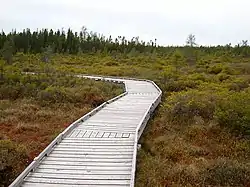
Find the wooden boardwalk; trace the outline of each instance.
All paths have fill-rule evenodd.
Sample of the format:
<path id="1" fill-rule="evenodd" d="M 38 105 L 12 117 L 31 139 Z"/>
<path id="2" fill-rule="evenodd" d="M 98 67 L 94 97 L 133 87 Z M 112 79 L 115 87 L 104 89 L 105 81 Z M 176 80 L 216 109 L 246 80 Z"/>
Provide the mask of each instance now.
<path id="1" fill-rule="evenodd" d="M 141 135 L 151 114 L 160 102 L 161 96 L 161 91 L 153 82 L 145 80 L 140 80 L 86 76 L 79 75 L 79 77 L 121 83 L 125 85 L 125 93 L 111 100 L 106 102 L 72 124 L 53 141 L 26 169 L 11 185 L 12 186 L 87 186 L 98 187 L 115 186 L 119 187 L 124 186 L 134 186 L 135 171 L 136 165 L 137 142 Z"/>

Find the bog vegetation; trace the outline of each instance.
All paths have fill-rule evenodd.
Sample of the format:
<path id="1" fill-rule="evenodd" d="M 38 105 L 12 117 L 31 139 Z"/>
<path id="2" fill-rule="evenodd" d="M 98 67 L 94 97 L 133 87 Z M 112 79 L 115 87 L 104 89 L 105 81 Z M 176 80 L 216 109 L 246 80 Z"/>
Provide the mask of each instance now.
<path id="1" fill-rule="evenodd" d="M 7 184 L 21 171 L 28 158 L 35 155 L 63 128 L 70 122 L 91 108 L 96 106 L 108 98 L 121 92 L 121 89 L 109 84 L 81 80 L 63 75 L 81 73 L 146 78 L 155 81 L 163 91 L 162 103 L 155 113 L 140 141 L 143 148 L 139 151 L 137 169 L 136 186 L 243 186 L 250 186 L 250 49 L 246 40 L 237 45 L 215 46 L 211 47 L 197 46 L 193 34 L 188 37 L 187 46 L 181 47 L 164 47 L 156 45 L 156 40 L 145 42 L 136 37 L 131 40 L 121 37 L 115 39 L 90 32 L 83 28 L 79 34 L 70 30 L 64 31 L 43 30 L 32 32 L 28 29 L 21 32 L 13 32 L 7 35 L 3 31 L 0 35 L 0 45 L 2 57 L 0 69 L 0 96 L 1 154 L 4 155 L 1 168 L 1 179 Z M 23 75 L 22 71 L 42 72 L 46 75 Z M 29 146 L 21 144 L 29 141 Z M 32 145 L 36 152 L 32 152 Z M 16 167 L 12 167 L 13 162 Z"/>

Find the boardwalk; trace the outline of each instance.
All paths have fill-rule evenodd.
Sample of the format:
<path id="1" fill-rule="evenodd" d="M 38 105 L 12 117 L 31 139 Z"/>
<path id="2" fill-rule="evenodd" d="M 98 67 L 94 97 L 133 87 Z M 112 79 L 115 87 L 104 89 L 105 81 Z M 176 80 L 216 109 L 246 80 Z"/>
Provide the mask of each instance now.
<path id="1" fill-rule="evenodd" d="M 26 169 L 11 185 L 12 186 L 87 186 L 97 187 L 116 186 L 134 186 L 134 182 L 137 150 L 137 142 L 141 135 L 151 114 L 159 103 L 161 98 L 161 91 L 153 82 L 144 80 L 139 80 L 83 76 L 79 76 L 85 78 L 93 78 L 97 80 L 111 81 L 125 84 L 125 93 L 103 104 L 78 120 L 72 124 L 53 141 Z"/>

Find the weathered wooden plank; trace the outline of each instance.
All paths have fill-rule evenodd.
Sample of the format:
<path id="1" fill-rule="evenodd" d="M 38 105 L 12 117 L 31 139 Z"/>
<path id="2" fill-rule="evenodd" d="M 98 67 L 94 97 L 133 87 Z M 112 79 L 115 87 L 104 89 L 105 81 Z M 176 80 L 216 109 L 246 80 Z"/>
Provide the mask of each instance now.
<path id="1" fill-rule="evenodd" d="M 51 184 L 55 184 L 59 185 L 64 184 L 83 185 L 97 185 L 95 184 L 102 185 L 128 185 L 130 181 L 131 180 L 90 180 L 68 179 L 60 179 L 42 178 L 32 177 L 28 177 L 24 180 L 27 182 L 44 183 Z"/>
<path id="2" fill-rule="evenodd" d="M 103 137 L 104 133 L 105 132 L 102 132 L 98 131 L 98 133 L 95 138 L 99 138 Z"/>
<path id="3" fill-rule="evenodd" d="M 71 154 L 76 155 L 129 155 L 133 154 L 133 151 L 127 152 L 115 151 L 117 152 L 112 151 L 114 152 L 111 151 L 111 152 L 104 151 L 106 152 L 102 151 L 95 151 L 89 152 L 91 151 L 86 151 L 84 152 L 85 151 L 76 152 L 67 150 L 69 151 L 55 150 L 53 150 L 53 152 L 51 154 L 55 153 L 58 154 L 73 155 Z"/>
<path id="4" fill-rule="evenodd" d="M 118 124 L 123 125 L 135 125 L 137 126 L 138 124 L 134 122 L 131 123 L 119 121 L 120 120 L 106 120 L 108 119 L 104 120 L 93 120 L 93 118 L 90 118 L 90 119 L 86 121 L 86 122 L 79 125 L 80 126 L 84 126 L 85 123 L 90 124 L 109 124 L 120 125 Z"/>
<path id="5" fill-rule="evenodd" d="M 104 136 L 101 138 L 67 138 L 63 139 L 62 143 L 63 142 L 67 142 L 65 141 L 70 142 L 68 141 L 78 142 L 83 142 L 85 141 L 96 142 L 94 141 L 99 142 L 101 141 L 106 142 L 113 142 L 117 141 L 124 142 L 129 142 L 133 141 L 132 137 L 131 139 L 126 138 L 128 139 L 122 138 L 105 138 Z"/>
<path id="6" fill-rule="evenodd" d="M 121 158 L 120 159 L 112 158 L 107 159 L 103 158 L 77 158 L 73 157 L 75 158 L 71 158 L 67 157 L 69 158 L 63 157 L 65 158 L 56 157 L 58 158 L 52 157 L 48 157 L 43 160 L 45 161 L 55 161 L 72 162 L 94 162 L 99 163 L 97 162 L 106 163 L 130 163 L 132 162 L 132 158 L 127 159 Z"/>
<path id="7" fill-rule="evenodd" d="M 130 171 L 131 173 L 131 166 L 122 166 L 118 167 L 114 166 L 96 166 L 98 165 L 90 166 L 81 166 L 83 165 L 77 166 L 67 165 L 51 164 L 40 164 L 38 168 L 45 169 L 59 169 L 76 170 L 88 170 L 93 171 L 91 170 L 104 171 Z"/>
<path id="8" fill-rule="evenodd" d="M 69 145 L 61 144 L 56 147 L 57 148 L 63 148 L 76 149 L 80 150 L 81 149 L 114 149 L 118 150 L 123 149 L 133 149 L 133 145 L 94 145 L 96 144 L 90 145 Z M 116 134 L 117 133 L 114 133 L 114 137 Z"/>
<path id="9" fill-rule="evenodd" d="M 109 136 L 109 138 L 115 138 L 117 133 L 111 132 Z M 125 148 L 126 147 L 120 147 L 116 149 Z M 128 149 L 130 149 L 130 147 L 127 147 L 127 148 Z M 114 147 L 109 147 L 112 148 Z M 108 147 L 107 149 L 109 149 Z"/>
<path id="10" fill-rule="evenodd" d="M 49 184 L 37 182 L 22 182 L 24 183 L 20 186 L 23 187 L 55 187 L 55 184 Z M 70 184 L 66 185 L 68 184 L 60 184 L 60 187 L 81 187 L 78 185 L 74 185 Z M 80 186 L 83 187 L 83 185 Z M 101 187 L 103 187 L 102 185 Z"/>
<path id="11" fill-rule="evenodd" d="M 88 130 L 84 135 L 83 137 L 85 138 L 89 138 L 92 133 L 92 130 Z"/>
<path id="12" fill-rule="evenodd" d="M 110 155 L 99 154 L 101 155 L 96 154 L 92 155 L 77 155 L 73 154 L 71 155 L 55 153 L 51 153 L 48 158 L 54 158 L 52 157 L 57 158 L 81 158 L 94 159 L 98 158 L 107 159 L 118 159 L 116 160 L 123 159 L 130 159 L 132 158 L 132 154 L 120 155 L 121 154 L 114 155 L 108 154 Z"/>
<path id="13" fill-rule="evenodd" d="M 75 137 L 82 138 L 84 136 L 87 131 L 85 130 L 80 130 L 79 134 Z"/>
<path id="14" fill-rule="evenodd" d="M 96 136 L 98 132 L 98 131 L 113 132 L 124 132 L 135 133 L 135 129 L 134 128 L 132 129 L 127 129 L 125 126 L 124 128 L 120 127 L 104 127 L 106 126 L 100 127 L 93 127 L 88 126 L 84 127 L 78 127 L 77 130 L 86 130 L 93 131 L 90 137 L 91 138 L 97 137 Z"/>
<path id="15" fill-rule="evenodd" d="M 71 146 L 85 146 L 83 145 L 90 146 L 98 146 L 96 145 L 105 146 L 121 146 L 128 145 L 126 146 L 131 145 L 132 147 L 133 143 L 133 142 L 118 141 L 110 142 L 94 141 L 91 142 L 91 141 L 87 142 L 62 142 L 61 141 L 60 146 L 62 145 Z M 119 134 L 122 135 L 122 133 L 121 133 L 117 133 L 117 134 L 116 138 Z"/>
<path id="16" fill-rule="evenodd" d="M 128 187 L 129 185 L 130 184 L 126 185 L 109 185 L 111 184 L 107 185 L 98 184 L 92 185 L 87 185 L 89 184 L 85 185 L 81 184 L 82 185 L 65 184 L 60 184 L 60 187 L 91 187 L 89 186 L 96 187 L 126 187 L 126 186 Z M 22 187 L 55 187 L 59 185 L 52 184 L 42 183 L 28 182 L 24 182 L 22 185 Z"/>
<path id="17" fill-rule="evenodd" d="M 110 134 L 110 132 L 106 132 L 103 134 L 103 138 L 109 138 Z"/>
<path id="18" fill-rule="evenodd" d="M 86 125 L 84 128 L 83 126 L 76 128 L 79 130 L 89 130 L 96 131 L 96 136 L 94 137 L 97 137 L 97 134 L 100 132 L 122 132 L 122 131 L 134 133 L 136 132 L 135 127 L 118 126 L 114 126 L 104 125 L 94 126 Z"/>
<path id="19" fill-rule="evenodd" d="M 57 173 L 64 174 L 68 174 L 85 175 L 130 175 L 131 173 L 131 171 L 127 170 L 122 171 L 116 170 L 117 171 L 107 170 L 75 170 L 59 169 L 45 169 L 39 168 L 35 170 L 35 173 L 52 173 L 56 174 Z"/>
<path id="20" fill-rule="evenodd" d="M 128 152 L 132 152 L 133 151 L 132 149 L 120 148 L 113 148 L 107 149 L 103 148 L 105 149 L 99 148 L 88 148 L 84 149 L 76 148 L 62 148 L 58 147 L 53 149 L 57 151 L 73 152 L 77 153 L 78 152 L 86 153 L 90 152 L 88 153 L 95 152 L 103 152 L 103 153 L 107 152 L 111 152 L 115 153 L 116 152 L 120 153 L 124 152 L 124 153 Z"/>
<path id="21" fill-rule="evenodd" d="M 79 162 L 75 161 L 76 162 L 64 161 L 53 161 L 45 160 L 41 162 L 41 165 L 45 164 L 46 165 L 59 165 L 76 166 L 111 166 L 118 167 L 131 166 L 132 164 L 131 162 L 127 163 L 128 162 L 120 163 L 121 162 L 115 163 L 99 162 L 87 162 L 83 161 Z"/>
<path id="22" fill-rule="evenodd" d="M 129 175 L 112 175 L 108 174 L 108 175 L 101 174 L 97 175 L 93 174 L 89 175 L 73 174 L 65 173 L 40 173 L 36 172 L 34 173 L 30 173 L 28 177 L 41 178 L 45 178 L 50 180 L 51 179 L 65 179 L 82 180 L 129 180 L 131 176 Z"/>

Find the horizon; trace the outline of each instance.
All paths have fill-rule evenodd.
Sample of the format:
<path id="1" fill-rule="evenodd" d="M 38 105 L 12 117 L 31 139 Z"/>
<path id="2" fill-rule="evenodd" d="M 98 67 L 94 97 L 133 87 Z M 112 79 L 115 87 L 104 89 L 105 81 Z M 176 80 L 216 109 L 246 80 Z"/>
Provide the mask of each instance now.
<path id="1" fill-rule="evenodd" d="M 247 7 L 250 7 L 250 2 L 246 0 L 222 0 L 218 2 L 214 0 L 200 2 L 197 0 L 192 0 L 188 2 L 182 0 L 172 1 L 155 0 L 154 2 L 138 0 L 134 2 L 130 0 L 119 2 L 113 0 L 109 0 L 104 2 L 99 0 L 86 1 L 74 0 L 55 0 L 51 2 L 48 0 L 38 1 L 25 0 L 21 2 L 17 0 L 10 0 L 2 3 L 6 7 L 12 7 L 12 12 L 7 8 L 0 12 L 0 18 L 1 30 L 8 33 L 15 29 L 18 31 L 28 28 L 32 31 L 45 28 L 56 30 L 63 28 L 67 29 L 70 28 L 75 32 L 79 32 L 83 26 L 87 26 L 88 30 L 102 34 L 106 37 L 110 35 L 114 38 L 118 36 L 124 36 L 128 39 L 138 36 L 142 40 L 147 42 L 151 40 L 157 39 L 157 44 L 163 46 L 181 46 L 185 45 L 188 35 L 193 33 L 196 37 L 196 44 L 204 46 L 209 46 L 226 45 L 230 43 L 234 46 L 238 44 L 243 40 L 250 40 L 250 25 L 246 24 L 250 18 Z"/>

